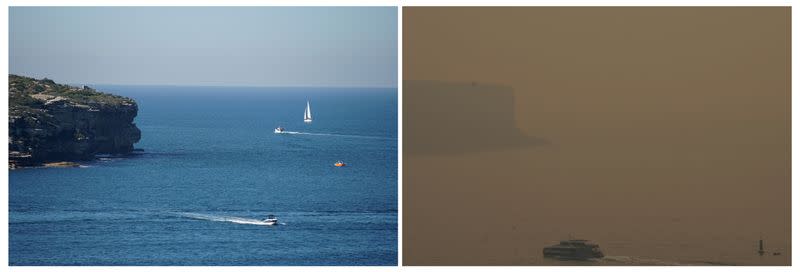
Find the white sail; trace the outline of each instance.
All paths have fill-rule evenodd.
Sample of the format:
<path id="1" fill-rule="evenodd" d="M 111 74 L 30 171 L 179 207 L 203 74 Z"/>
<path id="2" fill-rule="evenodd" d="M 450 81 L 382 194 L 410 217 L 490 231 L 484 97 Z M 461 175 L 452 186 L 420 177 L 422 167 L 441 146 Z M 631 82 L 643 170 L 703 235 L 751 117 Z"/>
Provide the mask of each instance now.
<path id="1" fill-rule="evenodd" d="M 312 119 L 311 114 L 310 103 L 311 102 L 307 101 L 307 106 L 304 112 L 304 121 L 306 122 L 310 122 Z"/>

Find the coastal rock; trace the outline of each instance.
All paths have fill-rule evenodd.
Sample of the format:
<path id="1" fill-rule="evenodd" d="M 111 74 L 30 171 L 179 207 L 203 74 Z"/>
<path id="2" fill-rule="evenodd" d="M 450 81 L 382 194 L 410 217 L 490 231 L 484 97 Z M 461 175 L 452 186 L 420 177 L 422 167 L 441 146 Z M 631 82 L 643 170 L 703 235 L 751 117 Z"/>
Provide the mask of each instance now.
<path id="1" fill-rule="evenodd" d="M 409 101 L 414 107 L 404 108 L 404 154 L 413 155 L 448 155 L 538 146 L 549 144 L 548 139 L 524 134 L 517 126 L 514 96 L 514 90 L 509 86 L 476 82 L 453 82 L 422 80 L 407 80 L 403 82 L 404 101 Z"/>
<path id="2" fill-rule="evenodd" d="M 9 74 L 9 167 L 34 166 L 49 162 L 88 160 L 94 159 L 96 154 L 112 154 L 119 155 L 131 153 L 134 149 L 133 144 L 139 141 L 141 135 L 140 131 L 133 122 L 139 108 L 133 99 L 99 92 L 86 86 L 80 88 L 59 84 L 45 78 L 40 80 Z"/>
<path id="3" fill-rule="evenodd" d="M 51 163 L 45 163 L 44 166 L 47 167 L 58 167 L 62 168 L 73 167 L 79 167 L 80 165 L 80 164 L 73 162 L 53 162 Z"/>

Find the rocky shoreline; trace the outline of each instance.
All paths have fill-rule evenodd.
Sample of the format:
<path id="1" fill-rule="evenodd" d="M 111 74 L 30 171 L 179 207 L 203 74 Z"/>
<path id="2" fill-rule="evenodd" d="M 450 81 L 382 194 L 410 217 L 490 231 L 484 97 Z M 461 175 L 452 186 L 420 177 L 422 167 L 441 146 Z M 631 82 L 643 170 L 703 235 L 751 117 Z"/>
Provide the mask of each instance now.
<path id="1" fill-rule="evenodd" d="M 23 76 L 9 75 L 9 168 L 44 166 L 49 163 L 63 162 L 57 165 L 72 165 L 77 161 L 93 160 L 97 154 L 126 155 L 134 151 L 134 145 L 141 137 L 141 133 L 133 121 L 138 112 L 138 106 L 133 99 L 100 92 L 88 87 L 74 87 L 56 83 L 46 78 L 39 80 Z"/>

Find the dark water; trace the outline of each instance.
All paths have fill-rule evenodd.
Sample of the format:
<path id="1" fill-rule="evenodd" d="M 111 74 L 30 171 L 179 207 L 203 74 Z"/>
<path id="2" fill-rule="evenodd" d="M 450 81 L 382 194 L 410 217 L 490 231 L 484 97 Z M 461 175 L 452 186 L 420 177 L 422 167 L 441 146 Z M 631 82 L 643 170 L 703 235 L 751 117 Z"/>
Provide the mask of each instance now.
<path id="1" fill-rule="evenodd" d="M 140 109 L 136 122 L 143 135 L 136 147 L 145 149 L 143 154 L 126 158 L 109 158 L 86 163 L 80 168 L 51 169 L 42 168 L 11 171 L 9 182 L 9 261 L 11 265 L 396 265 L 397 259 L 397 89 L 162 87 L 96 86 L 101 90 L 131 97 L 138 101 Z M 284 224 L 277 226 L 263 226 L 255 223 L 268 214 L 275 214 Z M 310 99 L 315 121 L 309 125 L 302 122 L 306 99 Z M 298 134 L 274 134 L 273 129 L 279 125 Z M 344 160 L 349 166 L 341 168 L 332 167 L 336 160 Z"/>

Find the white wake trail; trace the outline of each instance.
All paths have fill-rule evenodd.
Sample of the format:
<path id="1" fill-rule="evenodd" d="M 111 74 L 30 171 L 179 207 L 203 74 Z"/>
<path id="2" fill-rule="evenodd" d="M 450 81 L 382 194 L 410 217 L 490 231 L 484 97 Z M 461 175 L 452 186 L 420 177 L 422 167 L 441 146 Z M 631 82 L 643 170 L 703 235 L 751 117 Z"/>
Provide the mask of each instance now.
<path id="1" fill-rule="evenodd" d="M 295 131 L 283 131 L 282 134 L 304 135 L 323 136 L 345 137 L 356 138 L 378 139 L 383 139 L 390 140 L 395 138 L 383 137 L 376 136 L 354 135 L 340 134 L 318 133 L 299 132 Z"/>
<path id="2" fill-rule="evenodd" d="M 673 261 L 663 260 L 652 258 L 648 258 L 628 256 L 606 256 L 600 260 L 602 261 L 616 263 L 621 263 L 629 265 L 647 265 L 670 266 L 676 266 L 683 265 L 679 262 Z"/>
<path id="3" fill-rule="evenodd" d="M 263 222 L 262 220 L 246 218 L 237 217 L 229 216 L 223 216 L 211 215 L 195 213 L 178 213 L 179 215 L 190 218 L 194 219 L 221 222 L 229 222 L 238 224 L 261 225 L 272 225 L 271 223 Z M 284 223 L 279 223 L 282 225 Z"/>

